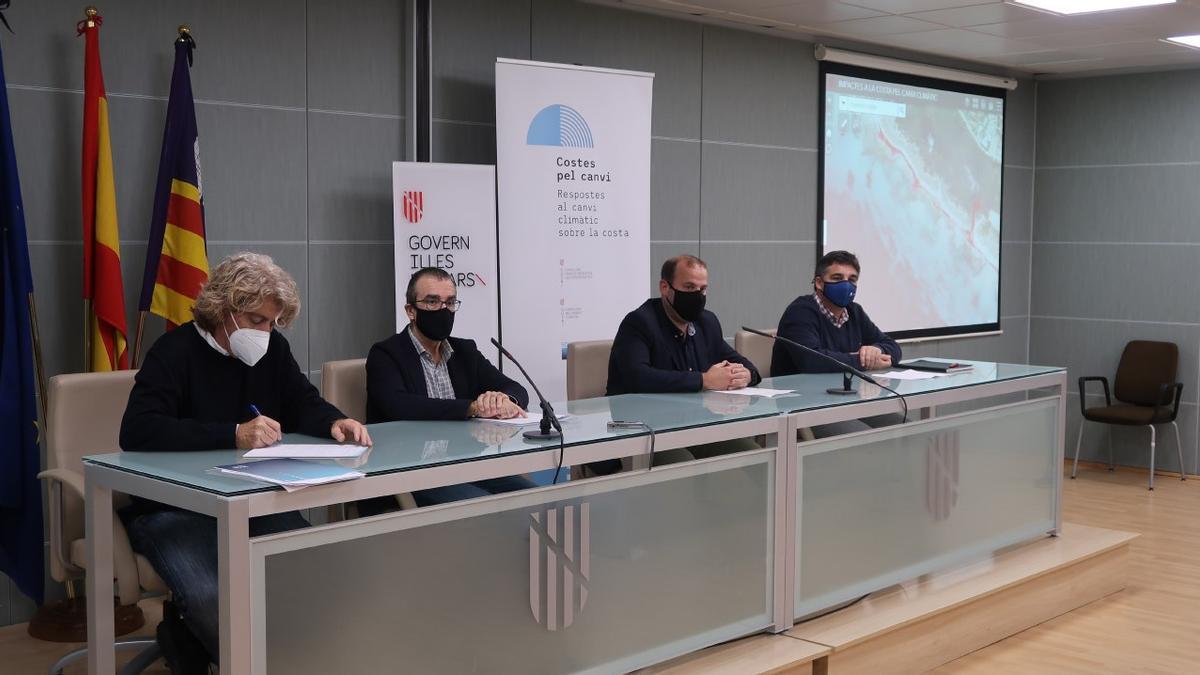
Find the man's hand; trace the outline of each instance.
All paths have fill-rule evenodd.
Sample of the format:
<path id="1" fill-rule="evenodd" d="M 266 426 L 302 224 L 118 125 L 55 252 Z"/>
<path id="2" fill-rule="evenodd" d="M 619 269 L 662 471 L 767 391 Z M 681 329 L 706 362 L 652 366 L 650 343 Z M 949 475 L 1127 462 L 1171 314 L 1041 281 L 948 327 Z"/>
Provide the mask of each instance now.
<path id="1" fill-rule="evenodd" d="M 739 363 L 731 363 L 732 373 L 732 380 L 728 389 L 739 389 L 748 386 L 751 380 L 751 371 Z"/>
<path id="2" fill-rule="evenodd" d="M 280 440 L 282 435 L 280 423 L 264 415 L 260 415 L 249 421 L 238 425 L 235 435 L 236 448 L 246 450 L 267 447 Z"/>
<path id="3" fill-rule="evenodd" d="M 865 345 L 859 348 L 858 355 L 860 364 L 863 370 L 871 370 L 889 366 L 891 365 L 890 356 L 885 355 L 879 347 Z M 886 356 L 887 362 L 882 362 Z"/>
<path id="4" fill-rule="evenodd" d="M 734 364 L 731 364 L 727 361 L 723 361 L 713 365 L 702 375 L 702 388 L 706 390 L 729 390 L 734 379 Z"/>
<path id="5" fill-rule="evenodd" d="M 524 410 L 507 395 L 501 392 L 491 391 L 482 393 L 477 399 L 470 404 L 468 414 L 471 417 L 498 419 L 507 419 L 526 416 Z"/>
<path id="6" fill-rule="evenodd" d="M 358 445 L 371 446 L 372 442 L 369 433 L 364 425 L 357 421 L 349 418 L 336 420 L 331 426 L 330 435 L 332 438 L 340 443 L 349 441 Z"/>

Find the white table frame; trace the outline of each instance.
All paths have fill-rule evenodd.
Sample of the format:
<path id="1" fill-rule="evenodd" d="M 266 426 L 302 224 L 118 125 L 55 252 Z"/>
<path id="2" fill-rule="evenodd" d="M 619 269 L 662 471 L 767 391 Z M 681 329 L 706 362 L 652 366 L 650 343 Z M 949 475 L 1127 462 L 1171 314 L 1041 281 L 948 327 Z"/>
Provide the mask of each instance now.
<path id="1" fill-rule="evenodd" d="M 559 464 L 559 447 L 547 446 L 527 453 L 491 456 L 474 461 L 388 473 L 291 492 L 277 490 L 226 496 L 95 463 L 85 461 L 88 613 L 88 673 L 107 675 L 115 673 L 114 622 L 111 608 L 113 566 L 111 534 L 112 528 L 114 490 L 211 516 L 218 522 L 218 568 L 220 603 L 220 671 L 226 675 L 249 673 L 251 669 L 252 594 L 249 519 L 257 516 L 344 503 L 369 498 L 557 468 Z M 798 488 L 789 464 L 800 428 L 902 411 L 899 399 L 891 397 L 771 416 L 725 422 L 655 434 L 655 451 L 764 435 L 776 435 L 774 630 L 779 633 L 793 626 L 795 513 Z M 1059 398 L 1055 464 L 1060 467 L 1064 458 L 1066 371 L 1057 372 L 906 395 L 912 415 L 924 420 L 935 406 L 1049 388 Z M 637 435 L 567 447 L 568 465 L 649 454 L 649 435 Z M 1061 529 L 1062 471 L 1056 471 L 1055 496 L 1056 532 Z M 637 471 L 651 470 L 643 460 Z"/>

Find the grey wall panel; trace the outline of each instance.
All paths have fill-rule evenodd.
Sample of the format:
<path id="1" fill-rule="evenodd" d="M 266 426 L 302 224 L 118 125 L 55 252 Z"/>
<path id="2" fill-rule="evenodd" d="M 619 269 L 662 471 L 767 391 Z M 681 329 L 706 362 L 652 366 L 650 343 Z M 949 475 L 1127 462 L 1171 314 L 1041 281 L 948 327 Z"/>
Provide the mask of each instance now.
<path id="1" fill-rule="evenodd" d="M 305 145 L 306 118 L 302 111 L 238 107 L 222 105 L 198 105 L 196 111 L 200 137 L 200 150 L 205 208 L 206 230 L 210 240 L 297 241 L 306 238 L 306 193 L 307 153 Z"/>
<path id="2" fill-rule="evenodd" d="M 494 125 L 477 123 L 467 124 L 455 122 L 440 122 L 434 121 L 432 132 L 433 136 L 431 151 L 432 162 L 496 164 L 496 134 Z"/>
<path id="3" fill-rule="evenodd" d="M 1200 183 L 1200 166 L 1121 166 L 1081 169 L 1039 169 L 1037 173 L 1035 221 L 1039 241 L 1180 242 L 1200 242 L 1200 194 L 1196 188 Z"/>
<path id="4" fill-rule="evenodd" d="M 309 112 L 308 117 L 308 198 L 309 238 L 313 240 L 381 240 L 390 242 L 393 234 L 392 211 L 392 162 L 404 159 L 404 121 L 398 119 Z"/>
<path id="5" fill-rule="evenodd" d="M 1004 317 L 1029 315 L 1030 265 L 1030 244 L 1022 243 L 1009 243 L 1002 246 L 1001 299 L 1000 315 Z"/>
<path id="6" fill-rule="evenodd" d="M 8 83 L 83 90 L 84 41 L 82 37 L 76 38 L 76 24 L 82 17 L 85 4 L 43 0 L 39 2 L 14 3 L 4 14 L 19 38 L 10 35 L 3 41 L 5 75 Z M 107 52 L 108 41 L 104 34 L 102 38 L 102 52 Z"/>
<path id="7" fill-rule="evenodd" d="M 775 328 L 783 311 L 797 295 L 810 293 L 811 263 L 815 255 L 815 247 L 812 243 L 794 244 L 711 244 L 702 241 L 699 254 L 709 265 L 709 288 L 707 305 L 720 319 L 726 337 L 733 336 L 742 325 L 759 328 Z"/>
<path id="8" fill-rule="evenodd" d="M 916 358 L 931 357 L 938 357 L 940 354 L 941 341 L 931 340 L 926 341 L 901 343 L 902 357 L 904 360 Z"/>
<path id="9" fill-rule="evenodd" d="M 31 240 L 79 241 L 81 236 L 80 177 L 80 138 L 82 131 L 82 96 L 55 92 L 29 91 L 9 88 L 8 94 L 17 160 L 28 235 Z M 8 58 L 5 67 L 12 61 Z"/>
<path id="10" fill-rule="evenodd" d="M 433 118 L 493 123 L 495 119 L 494 77 L 496 57 L 530 59 L 530 4 L 528 0 L 440 0 L 432 4 Z"/>
<path id="11" fill-rule="evenodd" d="M 404 114 L 407 34 L 404 27 L 404 3 L 393 0 L 356 0 L 352 2 L 327 3 L 305 3 L 307 24 L 306 39 L 307 104 L 310 108 L 386 114 Z"/>
<path id="12" fill-rule="evenodd" d="M 147 241 L 151 216 L 167 106 L 165 101 L 118 97 L 113 97 L 109 99 L 110 131 L 120 234 L 122 241 Z M 81 142 L 81 128 L 75 128 L 68 134 L 77 144 Z M 204 141 L 202 136 L 201 158 L 204 162 Z M 83 97 L 72 97 L 81 106 Z M 76 174 L 73 183 L 79 185 L 80 177 Z M 76 215 L 77 228 L 81 217 Z"/>
<path id="13" fill-rule="evenodd" d="M 254 2 L 221 0 L 199 3 L 184 0 L 112 2 L 99 6 L 104 22 L 100 30 L 100 49 L 107 91 L 165 97 L 169 91 L 177 26 L 184 22 L 190 26 L 199 47 L 192 75 L 195 94 L 198 98 L 291 106 L 304 106 L 305 13 L 303 0 L 261 0 Z M 6 42 L 6 64 L 14 64 L 17 69 L 9 74 L 12 82 L 78 89 L 83 87 L 84 38 L 76 38 L 75 23 L 83 17 L 83 3 L 46 2 L 18 3 L 8 15 L 21 39 Z"/>
<path id="14" fill-rule="evenodd" d="M 655 75 L 652 134 L 695 139 L 700 137 L 701 25 L 644 14 L 559 0 L 534 0 L 532 7 L 532 56 L 533 60 L 651 72 Z"/>
<path id="15" fill-rule="evenodd" d="M 45 369 L 47 377 L 68 372 L 77 372 L 83 368 L 82 337 L 83 333 L 82 294 L 82 246 L 77 244 L 30 245 L 29 249 Z"/>
<path id="16" fill-rule="evenodd" d="M 1146 283 L 1146 270 L 1166 270 L 1193 271 L 1200 267 L 1200 247 L 1160 245 L 1081 245 L 1033 244 L 1033 285 L 1040 291 L 1033 294 L 1031 312 L 1035 316 L 1057 316 L 1193 323 L 1200 322 L 1200 305 L 1194 301 L 1200 294 L 1200 279 L 1193 273 L 1173 275 L 1170 283 Z"/>
<path id="17" fill-rule="evenodd" d="M 976 337 L 944 340 L 939 349 L 939 357 L 1003 362 L 1008 363 L 1025 363 L 1029 319 L 1023 317 L 1002 320 L 1002 334 Z"/>
<path id="18" fill-rule="evenodd" d="M 274 262 L 285 270 L 296 280 L 301 296 L 301 310 L 299 316 L 290 327 L 281 331 L 288 342 L 301 370 L 305 371 L 309 369 L 310 326 L 314 324 L 312 308 L 310 303 L 311 289 L 307 247 L 302 243 L 297 245 L 276 243 L 242 244 L 234 244 L 210 242 L 208 249 L 210 266 L 214 268 L 220 261 L 236 252 L 247 251 L 269 255 L 273 258 Z"/>
<path id="19" fill-rule="evenodd" d="M 1069 388 L 1076 389 L 1076 379 L 1083 376 L 1106 376 L 1112 386 L 1123 348 L 1129 340 L 1157 340 L 1177 343 L 1180 353 L 1177 380 L 1184 383 L 1183 401 L 1197 402 L 1197 395 L 1200 346 L 1200 326 L 1185 326 L 1161 324 L 1035 318 L 1031 324 L 1030 341 L 1031 360 L 1037 363 L 1069 367 Z M 1099 394 L 1102 390 L 1097 383 L 1089 391 Z"/>
<path id="20" fill-rule="evenodd" d="M 701 235 L 704 240 L 746 241 L 769 240 L 814 241 L 816 237 L 816 171 L 817 155 L 813 152 L 710 143 L 703 143 L 701 197 Z"/>
<path id="21" fill-rule="evenodd" d="M 651 240 L 677 241 L 681 240 L 698 241 L 700 236 L 701 172 L 701 144 L 697 142 L 687 142 L 664 140 L 652 140 L 651 183 Z"/>
<path id="22" fill-rule="evenodd" d="M 1032 234 L 1032 214 L 1034 170 L 1005 166 L 1003 178 L 1002 229 L 1002 240 L 1006 242 L 1011 241 L 1030 241 Z"/>
<path id="23" fill-rule="evenodd" d="M 1031 80 L 1020 80 L 1016 89 L 1009 92 L 1006 97 L 1004 163 L 1010 166 L 1032 167 L 1034 159 L 1036 104 L 1036 83 Z"/>
<path id="24" fill-rule="evenodd" d="M 318 370 L 325 361 L 366 357 L 371 345 L 395 333 L 395 301 L 393 252 L 391 246 L 347 243 L 343 244 L 314 244 L 309 247 L 312 285 L 310 317 L 313 326 L 319 327 L 319 340 L 315 338 L 310 370 Z"/>
<path id="25" fill-rule="evenodd" d="M 792 40 L 766 37 L 748 32 L 705 26 L 703 50 L 703 137 L 708 139 L 815 149 L 817 141 L 818 77 L 811 44 Z"/>
<path id="26" fill-rule="evenodd" d="M 1194 113 L 1200 106 L 1200 69 L 1097 78 L 1088 78 L 1039 83 L 1037 128 L 1038 134 L 1037 162 L 1039 166 L 1060 166 L 1064 165 L 1195 161 L 1200 160 L 1200 116 Z"/>

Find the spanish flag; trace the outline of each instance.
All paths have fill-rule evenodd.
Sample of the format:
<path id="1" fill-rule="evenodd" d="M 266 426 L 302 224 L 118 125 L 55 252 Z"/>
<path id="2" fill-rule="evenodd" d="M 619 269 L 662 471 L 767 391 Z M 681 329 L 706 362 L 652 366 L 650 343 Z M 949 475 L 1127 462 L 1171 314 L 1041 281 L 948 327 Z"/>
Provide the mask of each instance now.
<path id="1" fill-rule="evenodd" d="M 208 275 L 198 136 L 190 74 L 194 44 L 187 27 L 181 27 L 175 46 L 175 59 L 166 118 L 139 310 L 166 318 L 169 329 L 192 319 L 192 306 Z"/>
<path id="2" fill-rule="evenodd" d="M 129 368 L 126 344 L 126 323 L 121 272 L 118 227 L 107 102 L 100 62 L 98 29 L 102 21 L 100 16 L 89 11 L 89 17 L 78 24 L 78 32 L 85 36 L 85 78 L 82 159 L 83 293 L 85 300 L 91 300 L 93 310 L 88 318 L 91 348 L 86 367 L 92 371 L 108 371 Z"/>

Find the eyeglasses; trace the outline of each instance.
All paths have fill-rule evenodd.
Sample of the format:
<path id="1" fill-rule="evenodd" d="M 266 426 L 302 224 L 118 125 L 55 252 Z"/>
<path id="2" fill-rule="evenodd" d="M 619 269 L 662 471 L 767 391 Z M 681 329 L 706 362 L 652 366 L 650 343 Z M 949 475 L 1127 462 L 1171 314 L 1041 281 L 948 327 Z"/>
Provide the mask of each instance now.
<path id="1" fill-rule="evenodd" d="M 461 307 L 462 301 L 455 299 L 446 300 L 434 299 L 424 299 L 413 303 L 417 308 L 429 311 L 436 311 L 444 307 L 448 309 L 452 312 L 456 312 Z"/>

